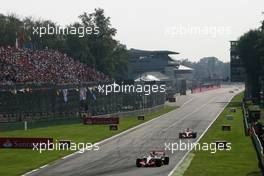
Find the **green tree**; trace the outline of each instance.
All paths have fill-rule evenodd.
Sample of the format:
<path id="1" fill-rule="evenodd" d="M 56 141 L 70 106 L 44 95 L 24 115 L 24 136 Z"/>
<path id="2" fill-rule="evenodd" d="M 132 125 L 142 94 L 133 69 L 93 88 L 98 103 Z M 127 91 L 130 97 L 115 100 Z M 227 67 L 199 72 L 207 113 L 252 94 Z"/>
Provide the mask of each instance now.
<path id="1" fill-rule="evenodd" d="M 114 38 L 116 34 L 116 29 L 112 27 L 110 21 L 110 17 L 105 17 L 104 10 L 99 8 L 100 9 L 95 9 L 95 12 L 91 14 L 84 13 L 78 17 L 81 19 L 83 25 L 86 26 L 98 27 L 100 31 L 98 35 L 95 34 L 87 36 L 88 40 L 87 39 L 88 45 L 93 56 L 93 64 L 96 65 L 96 68 L 104 73 L 113 77 L 118 77 L 122 74 L 126 72 L 128 59 L 128 54 L 127 50 L 125 46 L 121 44 L 116 40 Z"/>
<path id="2" fill-rule="evenodd" d="M 254 30 L 251 30 L 240 37 L 238 43 L 238 48 L 237 46 L 239 56 L 242 60 L 244 64 L 246 72 L 246 78 L 247 90 L 249 94 L 252 98 L 256 98 L 257 102 L 258 102 L 260 98 L 260 93 L 259 95 L 260 90 L 260 86 L 261 66 L 261 59 L 260 61 L 261 55 L 260 49 L 263 48 L 263 44 L 264 43 L 260 42 L 262 32 L 258 29 Z"/>
<path id="3" fill-rule="evenodd" d="M 23 27 L 23 23 L 18 18 L 15 14 L 11 14 L 7 16 L 0 14 L 0 45 L 5 46 L 15 46 L 16 39 Z"/>
<path id="4" fill-rule="evenodd" d="M 76 22 L 65 27 L 67 28 L 76 27 L 85 27 L 98 28 L 99 34 L 92 33 L 91 35 L 85 35 L 81 38 L 79 35 L 65 34 L 47 34 L 40 37 L 39 35 L 33 33 L 33 27 L 46 27 L 51 26 L 55 28 L 61 27 L 54 22 L 49 20 L 35 20 L 31 17 L 27 17 L 22 20 L 15 15 L 11 15 L 7 16 L 0 14 L 0 46 L 15 46 L 16 39 L 22 32 L 25 39 L 24 43 L 31 43 L 34 49 L 43 49 L 47 48 L 57 50 L 61 52 L 66 53 L 75 59 L 87 64 L 92 67 L 114 78 L 126 74 L 128 59 L 128 52 L 125 45 L 114 39 L 117 30 L 111 26 L 110 17 L 105 17 L 104 10 L 100 8 L 89 14 L 85 12 L 79 16 L 80 22 Z"/>

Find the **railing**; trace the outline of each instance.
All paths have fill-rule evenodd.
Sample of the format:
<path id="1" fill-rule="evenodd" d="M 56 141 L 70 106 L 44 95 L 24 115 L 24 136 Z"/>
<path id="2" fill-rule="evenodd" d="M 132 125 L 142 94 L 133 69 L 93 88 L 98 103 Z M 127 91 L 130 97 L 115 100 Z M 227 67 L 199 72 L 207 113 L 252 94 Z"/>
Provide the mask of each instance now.
<path id="1" fill-rule="evenodd" d="M 256 133 L 254 127 L 252 130 L 252 137 L 258 153 L 261 157 L 263 160 L 263 148 L 260 140 L 259 139 L 258 135 Z"/>
<path id="2" fill-rule="evenodd" d="M 251 135 L 249 134 L 250 132 L 250 124 L 247 122 L 249 122 L 248 115 L 248 111 L 246 110 L 244 102 L 242 102 L 243 117 L 244 127 L 244 131 L 246 136 L 247 136 Z"/>
<path id="3" fill-rule="evenodd" d="M 255 131 L 253 127 L 252 130 L 252 140 L 257 153 L 257 155 L 259 162 L 259 166 L 263 174 L 264 170 L 264 160 L 263 149 L 261 141 L 260 141 L 258 136 Z"/>
<path id="4" fill-rule="evenodd" d="M 249 123 L 249 115 L 248 111 L 245 107 L 244 101 L 242 104 L 243 116 L 243 118 L 245 133 L 248 137 L 250 135 L 255 149 L 256 151 L 259 162 L 259 167 L 261 170 L 263 174 L 264 172 L 264 156 L 262 144 L 260 140 L 258 135 L 257 135 L 255 130 L 253 126 Z"/>
<path id="5" fill-rule="evenodd" d="M 133 92 L 129 93 L 111 93 L 107 95 L 101 93 L 97 90 L 91 91 L 87 90 L 87 97 L 85 101 L 80 101 L 80 95 L 79 88 L 84 87 L 89 88 L 89 86 L 95 86 L 95 83 L 84 83 L 80 84 L 66 84 L 62 85 L 44 84 L 27 84 L 5 85 L 0 85 L 0 123 L 3 122 L 0 126 L 0 131 L 5 130 L 4 126 L 8 126 L 8 123 L 12 123 L 11 126 L 14 126 L 14 130 L 16 125 L 25 121 L 29 122 L 30 127 L 30 122 L 45 121 L 60 121 L 64 119 L 71 119 L 75 121 L 81 118 L 81 112 L 89 113 L 94 116 L 96 115 L 117 114 L 121 116 L 131 116 L 145 113 L 151 111 L 153 107 L 155 108 L 164 105 L 166 98 L 165 92 L 156 92 L 146 96 L 142 93 Z M 58 92 L 61 89 L 68 89 L 67 103 L 66 101 L 65 103 L 62 91 Z M 32 91 L 22 92 L 18 90 L 21 88 L 28 88 L 26 87 L 32 88 Z M 12 92 L 13 88 L 17 90 L 16 92 Z M 94 94 L 96 100 L 92 98 Z M 97 83 L 97 85 L 101 83 Z"/>

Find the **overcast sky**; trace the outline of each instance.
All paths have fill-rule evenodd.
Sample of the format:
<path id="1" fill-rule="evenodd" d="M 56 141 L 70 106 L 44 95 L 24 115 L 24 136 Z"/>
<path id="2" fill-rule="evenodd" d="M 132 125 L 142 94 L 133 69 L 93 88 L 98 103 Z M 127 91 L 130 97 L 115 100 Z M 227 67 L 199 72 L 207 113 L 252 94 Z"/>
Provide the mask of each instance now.
<path id="1" fill-rule="evenodd" d="M 6 14 L 11 13 L 15 13 L 21 17 L 30 16 L 37 18 L 48 19 L 56 22 L 61 25 L 65 25 L 77 21 L 78 15 L 85 11 L 89 13 L 93 12 L 96 7 L 104 8 L 106 16 L 110 16 L 112 25 L 117 29 L 117 34 L 116 38 L 129 48 L 133 48 L 151 50 L 170 50 L 179 52 L 178 59 L 188 58 L 194 62 L 203 57 L 215 56 L 224 61 L 229 61 L 229 40 L 235 40 L 249 29 L 259 27 L 261 19 L 264 19 L 264 15 L 261 14 L 264 9 L 264 0 L 75 0 L 71 1 L 51 0 L 6 0 L 1 2 L 0 13 Z"/>

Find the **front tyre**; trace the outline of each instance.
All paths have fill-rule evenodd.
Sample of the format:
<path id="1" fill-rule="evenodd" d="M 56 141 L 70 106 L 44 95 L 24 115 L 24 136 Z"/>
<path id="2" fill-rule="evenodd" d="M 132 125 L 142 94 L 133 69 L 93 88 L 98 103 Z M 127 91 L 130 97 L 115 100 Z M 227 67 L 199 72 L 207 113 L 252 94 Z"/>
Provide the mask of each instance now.
<path id="1" fill-rule="evenodd" d="M 169 157 L 165 157 L 164 160 L 163 164 L 164 162 L 164 165 L 169 165 Z"/>

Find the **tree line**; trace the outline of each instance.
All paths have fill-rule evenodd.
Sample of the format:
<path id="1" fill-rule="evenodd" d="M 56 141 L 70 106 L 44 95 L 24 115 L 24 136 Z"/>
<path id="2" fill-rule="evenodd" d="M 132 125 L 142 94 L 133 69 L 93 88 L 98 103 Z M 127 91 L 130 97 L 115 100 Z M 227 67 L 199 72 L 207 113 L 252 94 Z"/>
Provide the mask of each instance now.
<path id="1" fill-rule="evenodd" d="M 0 14 L 0 46 L 12 46 L 14 47 L 19 43 L 23 42 L 22 47 L 26 47 L 34 49 L 45 49 L 45 48 L 57 50 L 67 54 L 73 58 L 89 65 L 89 66 L 98 70 L 113 78 L 117 78 L 120 75 L 127 73 L 128 53 L 126 46 L 118 41 L 114 38 L 117 32 L 117 30 L 111 26 L 110 17 L 106 17 L 103 9 L 98 8 L 92 13 L 87 13 L 85 12 L 78 16 L 79 21 L 68 25 L 64 28 L 69 28 L 73 27 L 78 28 L 82 27 L 85 28 L 89 27 L 96 28 L 99 32 L 89 34 L 81 37 L 77 35 L 59 33 L 49 34 L 47 33 L 41 36 L 33 32 L 35 27 L 46 27 L 50 26 L 59 28 L 60 26 L 56 23 L 50 20 L 44 20 L 40 19 L 36 20 L 31 17 L 19 18 L 17 15 L 13 14 L 8 15 Z"/>
<path id="2" fill-rule="evenodd" d="M 242 61 L 245 69 L 246 75 L 245 82 L 246 80 L 246 96 L 249 98 L 253 98 L 258 104 L 260 101 L 261 90 L 263 93 L 264 85 L 264 32 L 264 21 L 262 21 L 262 23 L 260 27 L 255 29 L 252 29 L 247 32 L 240 37 L 237 44 L 237 50 L 239 57 Z"/>

